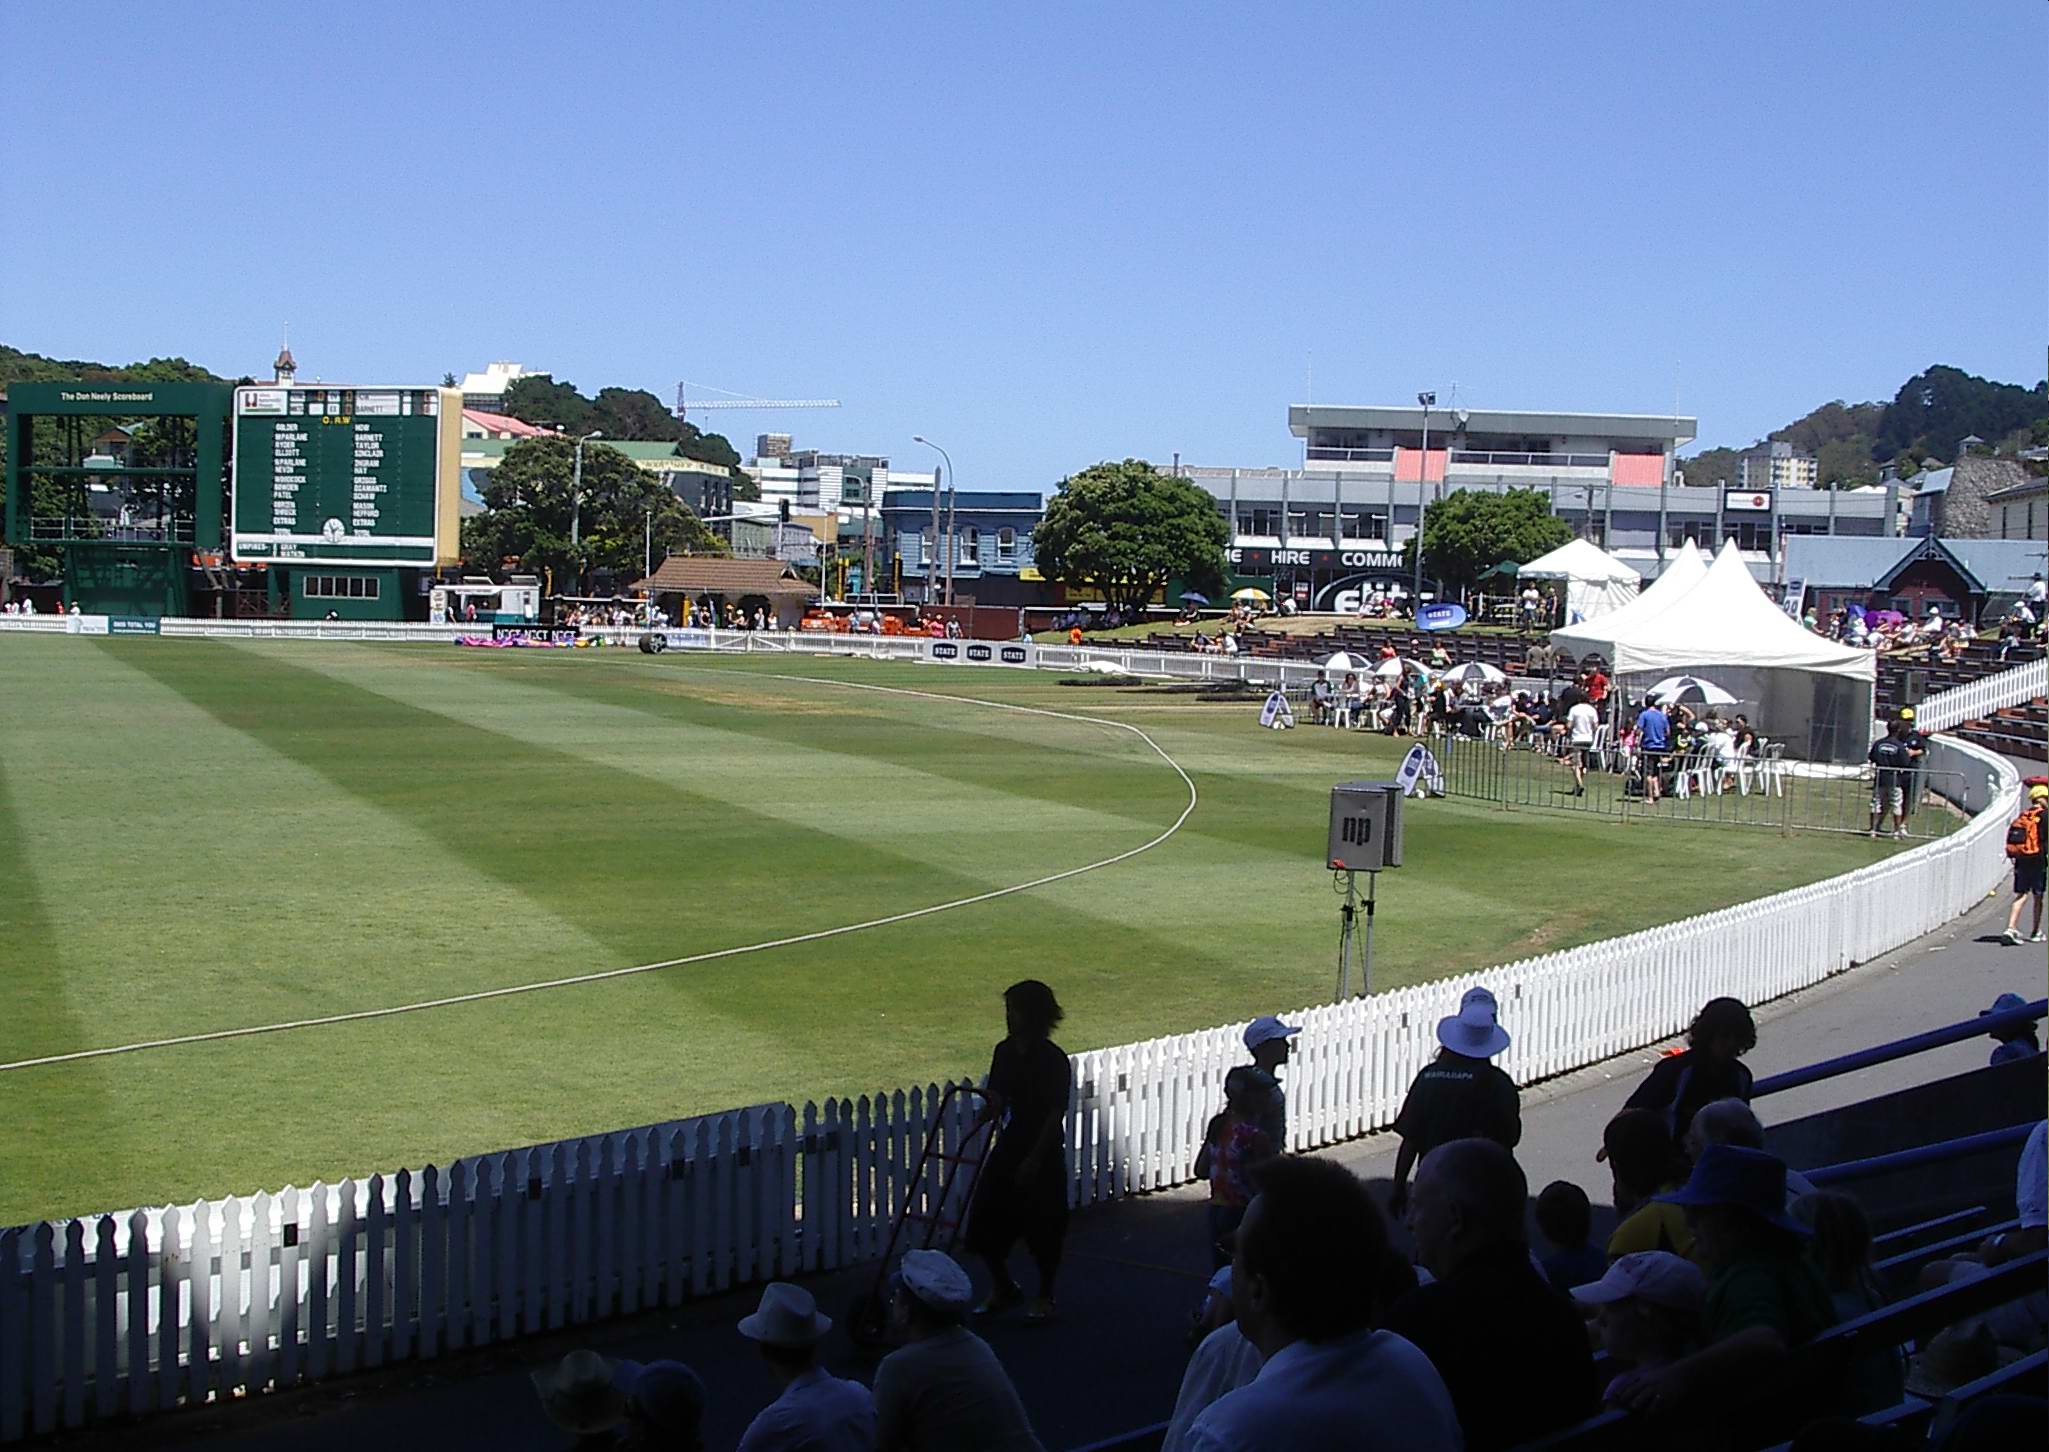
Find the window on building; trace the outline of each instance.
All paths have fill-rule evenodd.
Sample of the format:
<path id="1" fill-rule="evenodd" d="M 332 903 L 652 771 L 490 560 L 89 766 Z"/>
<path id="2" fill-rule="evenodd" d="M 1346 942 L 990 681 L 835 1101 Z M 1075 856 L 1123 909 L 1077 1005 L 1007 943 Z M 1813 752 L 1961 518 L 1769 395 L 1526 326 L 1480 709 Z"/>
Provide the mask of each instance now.
<path id="1" fill-rule="evenodd" d="M 1360 510 L 1348 510 L 1343 511 L 1343 537 L 1349 539 L 1378 539 L 1384 541 L 1387 537 L 1388 519 L 1385 511 Z"/>
<path id="2" fill-rule="evenodd" d="M 1291 538 L 1300 537 L 1308 533 L 1307 526 L 1307 517 L 1304 511 L 1291 509 L 1286 512 L 1285 536 Z"/>
<path id="3" fill-rule="evenodd" d="M 918 543 L 917 550 L 919 563 L 927 565 L 932 564 L 932 535 L 926 531 L 920 531 L 916 536 Z"/>
<path id="4" fill-rule="evenodd" d="M 381 582 L 377 577 L 310 575 L 302 577 L 302 596 L 309 599 L 379 599 Z"/>
<path id="5" fill-rule="evenodd" d="M 967 565 L 979 564 L 979 529 L 970 526 L 962 535 L 960 547 L 960 563 Z"/>
<path id="6" fill-rule="evenodd" d="M 1243 533 L 1256 536 L 1274 536 L 1277 532 L 1278 510 L 1270 507 L 1248 507 L 1241 505 L 1238 513 L 1240 528 Z"/>
<path id="7" fill-rule="evenodd" d="M 1336 525 L 1336 513 L 1330 510 L 1311 510 L 1307 512 L 1307 534 L 1317 537 L 1333 538 Z"/>
<path id="8" fill-rule="evenodd" d="M 1014 558 L 1016 546 L 1016 531 L 1010 527 L 1003 527 L 997 531 L 997 559 L 1008 562 Z"/>

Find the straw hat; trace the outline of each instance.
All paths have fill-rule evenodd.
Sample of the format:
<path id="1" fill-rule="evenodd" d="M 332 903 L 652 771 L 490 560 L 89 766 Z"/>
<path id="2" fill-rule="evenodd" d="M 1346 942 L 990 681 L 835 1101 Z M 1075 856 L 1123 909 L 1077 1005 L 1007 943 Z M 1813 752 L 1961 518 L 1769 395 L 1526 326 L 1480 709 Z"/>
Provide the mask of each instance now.
<path id="1" fill-rule="evenodd" d="M 832 1320 L 818 1311 L 811 1292 L 791 1283 L 771 1282 L 764 1288 L 757 1312 L 739 1320 L 738 1329 L 742 1335 L 757 1342 L 778 1347 L 795 1348 L 813 1345 L 831 1328 Z"/>

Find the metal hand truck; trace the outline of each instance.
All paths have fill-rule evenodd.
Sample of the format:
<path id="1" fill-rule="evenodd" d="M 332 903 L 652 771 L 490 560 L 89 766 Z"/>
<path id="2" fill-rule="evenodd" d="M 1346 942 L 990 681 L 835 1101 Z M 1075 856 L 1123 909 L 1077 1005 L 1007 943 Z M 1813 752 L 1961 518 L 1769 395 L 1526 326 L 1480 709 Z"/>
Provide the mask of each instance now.
<path id="1" fill-rule="evenodd" d="M 956 1097 L 984 1099 L 984 1091 L 965 1082 L 949 1084 L 928 1124 L 928 1133 L 911 1175 L 903 1201 L 892 1222 L 890 1237 L 873 1284 L 854 1299 L 844 1321 L 855 1345 L 872 1349 L 884 1345 L 893 1279 L 902 1253 L 911 1249 L 938 1249 L 951 1253 L 960 1238 L 982 1166 L 986 1161 L 997 1134 L 994 1117 L 981 1119 L 971 1126 L 953 1152 L 943 1151 L 940 1129 L 955 1111 Z M 940 1168 L 938 1193 L 929 1211 L 915 1210 L 929 1169 L 936 1163 Z M 956 1196 L 956 1182 L 966 1175 Z"/>

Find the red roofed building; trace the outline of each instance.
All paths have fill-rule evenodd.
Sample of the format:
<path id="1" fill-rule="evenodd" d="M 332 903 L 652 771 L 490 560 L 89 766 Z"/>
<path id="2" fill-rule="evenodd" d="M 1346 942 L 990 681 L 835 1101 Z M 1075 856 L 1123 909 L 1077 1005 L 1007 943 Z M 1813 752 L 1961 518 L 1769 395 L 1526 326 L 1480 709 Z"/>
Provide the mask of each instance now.
<path id="1" fill-rule="evenodd" d="M 554 430 L 531 424 L 508 415 L 466 407 L 462 411 L 462 438 L 520 439 L 550 435 Z"/>

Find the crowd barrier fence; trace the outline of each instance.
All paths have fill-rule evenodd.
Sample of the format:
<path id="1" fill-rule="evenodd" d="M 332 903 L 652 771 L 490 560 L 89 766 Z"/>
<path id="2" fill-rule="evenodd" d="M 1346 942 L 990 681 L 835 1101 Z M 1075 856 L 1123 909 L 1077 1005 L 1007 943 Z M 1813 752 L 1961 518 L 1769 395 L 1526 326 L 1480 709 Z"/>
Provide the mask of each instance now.
<path id="1" fill-rule="evenodd" d="M 949 1150 L 972 1128 L 965 1108 L 944 1119 L 939 1084 L 848 1099 L 767 1105 L 326 1185 L 0 1230 L 0 1441 L 264 1392 L 663 1306 L 754 1281 L 828 1271 L 882 1255 L 892 1218 L 906 1209 L 949 1216 L 935 1171 L 918 1178 L 919 1152 L 934 1135 Z M 1407 1085 L 1435 1052 L 1434 1025 L 1474 985 L 1492 989 L 1514 1040 L 1499 1062 L 1518 1083 L 1529 1084 L 1671 1038 L 1710 996 L 1770 1001 L 1910 942 L 1978 904 L 2005 873 L 2004 827 L 2018 805 L 2019 775 L 2001 757 L 1962 742 L 1949 744 L 1987 785 L 1979 814 L 1953 834 L 1848 874 L 1659 927 L 1423 984 L 1300 1010 L 1296 1057 L 1287 1071 L 1289 1149 L 1310 1151 L 1390 1126 Z M 1239 1024 L 1077 1053 L 1066 1137 L 1070 1202 L 1079 1207 L 1186 1183 L 1228 1070 L 1244 1059 Z M 956 642 L 718 631 L 705 644 L 902 658 Z M 1299 666 L 1043 646 L 1028 663 L 1057 669 L 1107 657 L 1229 674 Z M 264 621 L 265 633 L 382 640 L 373 630 L 451 630 Z M 165 622 L 165 633 L 255 634 L 246 622 Z"/>

